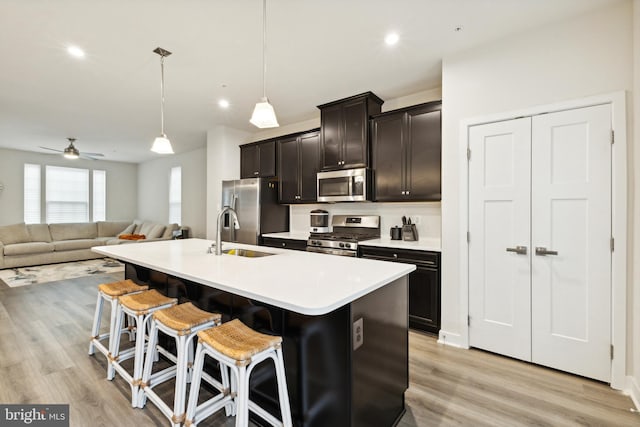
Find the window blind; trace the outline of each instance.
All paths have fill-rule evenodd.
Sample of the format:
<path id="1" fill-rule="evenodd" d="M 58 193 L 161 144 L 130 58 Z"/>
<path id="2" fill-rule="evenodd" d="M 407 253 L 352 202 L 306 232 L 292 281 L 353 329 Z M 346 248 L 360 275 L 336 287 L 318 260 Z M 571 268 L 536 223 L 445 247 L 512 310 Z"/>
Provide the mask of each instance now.
<path id="1" fill-rule="evenodd" d="M 89 222 L 89 171 L 86 169 L 81 169 L 50 166 L 46 166 L 46 223 Z"/>
<path id="2" fill-rule="evenodd" d="M 36 224 L 41 222 L 41 166 L 36 164 L 24 164 L 24 222 L 28 224 Z"/>
<path id="3" fill-rule="evenodd" d="M 169 223 L 174 223 L 181 224 L 181 167 L 172 167 L 170 173 L 169 198 Z"/>
<path id="4" fill-rule="evenodd" d="M 106 171 L 102 170 L 93 170 L 93 221 L 106 221 Z"/>

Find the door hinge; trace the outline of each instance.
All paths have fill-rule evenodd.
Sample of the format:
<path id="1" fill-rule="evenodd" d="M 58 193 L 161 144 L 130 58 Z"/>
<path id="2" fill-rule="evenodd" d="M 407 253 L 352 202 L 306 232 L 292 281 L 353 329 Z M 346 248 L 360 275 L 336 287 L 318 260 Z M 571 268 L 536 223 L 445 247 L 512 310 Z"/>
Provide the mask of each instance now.
<path id="1" fill-rule="evenodd" d="M 612 361 L 614 358 L 614 346 L 612 345 L 610 345 L 610 355 Z"/>
<path id="2" fill-rule="evenodd" d="M 467 316 L 467 326 L 470 326 L 471 320 L 471 316 Z"/>
<path id="3" fill-rule="evenodd" d="M 615 246 L 614 239 L 615 238 L 611 237 L 610 242 L 610 248 L 611 252 L 614 252 Z"/>
<path id="4" fill-rule="evenodd" d="M 470 243 L 470 233 L 468 230 L 466 234 L 467 243 Z"/>
<path id="5" fill-rule="evenodd" d="M 471 160 L 471 152 L 470 148 L 467 148 L 467 159 L 470 160 Z"/>
<path id="6" fill-rule="evenodd" d="M 611 130 L 611 144 L 613 145 L 615 141 L 615 131 L 613 130 Z"/>

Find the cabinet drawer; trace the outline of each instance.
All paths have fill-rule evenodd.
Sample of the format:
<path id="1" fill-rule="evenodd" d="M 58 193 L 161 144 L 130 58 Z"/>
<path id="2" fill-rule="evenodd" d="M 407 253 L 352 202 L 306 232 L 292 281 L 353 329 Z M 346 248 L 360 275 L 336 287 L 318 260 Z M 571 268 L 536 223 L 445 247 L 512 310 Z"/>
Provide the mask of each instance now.
<path id="1" fill-rule="evenodd" d="M 306 249 L 307 241 L 305 240 L 288 239 L 268 237 L 262 237 L 262 246 L 286 249 L 305 251 Z"/>
<path id="2" fill-rule="evenodd" d="M 365 258 L 372 258 L 390 261 L 410 263 L 427 267 L 439 268 L 440 260 L 439 262 L 440 254 L 437 252 L 411 250 L 405 249 L 387 248 L 360 246 L 361 256 Z"/>

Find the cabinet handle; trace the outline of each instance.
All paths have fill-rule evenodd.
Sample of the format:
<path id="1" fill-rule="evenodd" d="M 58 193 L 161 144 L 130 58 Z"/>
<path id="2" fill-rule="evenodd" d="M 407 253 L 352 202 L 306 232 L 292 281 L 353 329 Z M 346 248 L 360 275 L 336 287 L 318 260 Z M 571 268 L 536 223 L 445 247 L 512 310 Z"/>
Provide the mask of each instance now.
<path id="1" fill-rule="evenodd" d="M 405 195 L 405 191 L 401 191 L 401 194 L 404 195 Z"/>
<path id="2" fill-rule="evenodd" d="M 397 259 L 398 257 L 399 256 L 395 253 L 394 252 L 393 257 Z"/>
<path id="3" fill-rule="evenodd" d="M 407 190 L 405 193 L 407 195 L 411 194 L 409 193 L 411 192 Z"/>
<path id="4" fill-rule="evenodd" d="M 282 247 L 286 247 L 286 243 L 282 243 Z"/>
<path id="5" fill-rule="evenodd" d="M 259 175 L 259 172 L 257 171 L 253 173 L 255 174 L 253 175 Z"/>

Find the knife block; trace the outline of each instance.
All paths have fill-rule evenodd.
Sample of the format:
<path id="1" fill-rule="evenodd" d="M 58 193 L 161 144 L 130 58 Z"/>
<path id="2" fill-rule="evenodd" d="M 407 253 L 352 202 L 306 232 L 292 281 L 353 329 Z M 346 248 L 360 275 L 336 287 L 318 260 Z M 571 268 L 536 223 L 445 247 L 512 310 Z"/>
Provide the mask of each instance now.
<path id="1" fill-rule="evenodd" d="M 418 234 L 417 229 L 415 224 L 409 224 L 407 225 L 403 225 L 402 230 L 403 241 L 418 241 Z"/>

